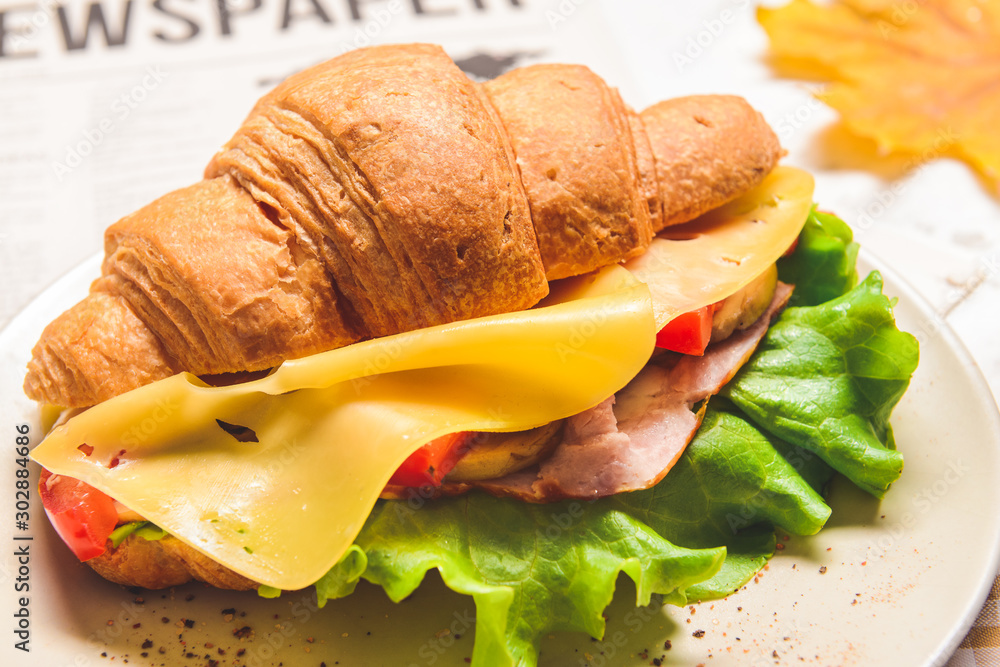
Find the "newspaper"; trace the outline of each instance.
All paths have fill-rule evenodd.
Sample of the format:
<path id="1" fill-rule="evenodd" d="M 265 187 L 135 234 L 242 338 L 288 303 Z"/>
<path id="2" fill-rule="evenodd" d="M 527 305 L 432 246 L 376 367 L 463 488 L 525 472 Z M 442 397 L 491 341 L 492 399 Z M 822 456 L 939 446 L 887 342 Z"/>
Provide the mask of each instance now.
<path id="1" fill-rule="evenodd" d="M 509 68 L 535 62 L 556 61 L 584 63 L 628 94 L 632 85 L 617 49 L 608 35 L 599 3 L 586 0 L 79 0 L 1 1 L 0 6 L 0 192 L 4 201 L 0 215 L 0 327 L 58 277 L 102 248 L 103 230 L 114 221 L 167 192 L 199 180 L 210 157 L 232 135 L 257 99 L 289 74 L 349 50 L 375 44 L 418 41 L 440 43 L 472 78 L 490 78 Z"/>

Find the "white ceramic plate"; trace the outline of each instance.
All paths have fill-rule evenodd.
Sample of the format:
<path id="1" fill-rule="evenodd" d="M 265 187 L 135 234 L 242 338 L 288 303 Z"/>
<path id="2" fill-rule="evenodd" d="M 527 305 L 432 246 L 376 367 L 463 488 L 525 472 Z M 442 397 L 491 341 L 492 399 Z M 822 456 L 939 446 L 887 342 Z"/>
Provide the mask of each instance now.
<path id="1" fill-rule="evenodd" d="M 541 665 L 647 665 L 664 656 L 665 664 L 760 665 L 780 663 L 942 665 L 961 640 L 982 605 L 997 570 L 1000 539 L 1000 422 L 992 395 L 970 356 L 920 297 L 884 269 L 888 293 L 901 297 L 895 313 L 901 327 L 921 337 L 921 364 L 893 419 L 899 449 L 906 455 L 905 473 L 881 503 L 844 483 L 835 483 L 830 497 L 834 512 L 828 526 L 814 538 L 790 538 L 759 579 L 726 600 L 680 609 L 634 608 L 634 588 L 624 576 L 609 611 L 606 638 L 598 643 L 582 635 L 562 634 L 545 639 Z M 378 589 L 363 583 L 355 594 L 316 611 L 311 594 L 297 593 L 270 600 L 193 585 L 162 592 L 131 592 L 100 579 L 68 552 L 51 530 L 33 490 L 29 530 L 15 529 L 15 426 L 30 424 L 32 445 L 41 438 L 35 406 L 22 395 L 20 386 L 29 351 L 46 323 L 83 296 L 100 263 L 96 257 L 70 273 L 35 301 L 0 336 L 0 404 L 3 408 L 2 511 L 0 515 L 0 615 L 4 618 L 0 662 L 5 665 L 198 665 L 318 665 L 387 666 L 464 665 L 472 652 L 474 607 L 470 599 L 451 593 L 432 575 L 412 598 L 396 606 Z M 14 649 L 16 617 L 20 597 L 29 596 L 30 654 Z M 30 544 L 30 570 L 25 581 L 13 552 Z M 865 257 L 862 270 L 882 266 Z M 15 587 L 26 582 L 31 590 L 18 592 Z"/>

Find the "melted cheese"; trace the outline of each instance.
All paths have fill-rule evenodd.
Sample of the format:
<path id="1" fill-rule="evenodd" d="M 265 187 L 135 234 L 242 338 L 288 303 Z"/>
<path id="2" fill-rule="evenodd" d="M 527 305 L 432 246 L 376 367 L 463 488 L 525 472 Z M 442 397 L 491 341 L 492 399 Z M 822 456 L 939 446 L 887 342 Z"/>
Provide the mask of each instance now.
<path id="1" fill-rule="evenodd" d="M 83 412 L 57 428 L 33 451 L 33 458 L 52 472 L 83 479 L 203 553 L 252 580 L 281 589 L 302 589 L 319 579 L 351 545 L 392 472 L 415 450 L 434 437 L 461 430 L 524 430 L 588 409 L 625 385 L 644 366 L 653 348 L 654 326 L 648 289 L 618 266 L 567 286 L 565 299 L 548 307 L 451 324 L 361 343 L 284 364 L 268 377 L 244 384 L 213 389 L 186 372 L 125 394 Z M 77 448 L 84 443 L 94 448 L 90 456 Z"/>
<path id="2" fill-rule="evenodd" d="M 621 268 L 613 266 L 590 276 L 553 283 L 552 294 L 536 309 L 440 326 L 361 343 L 284 364 L 266 379 L 216 389 L 185 373 L 109 400 L 59 425 L 32 453 L 34 459 L 53 472 L 85 480 L 214 560 L 255 581 L 283 590 L 310 586 L 338 561 L 355 539 L 386 481 L 407 456 L 433 437 L 461 430 L 524 430 L 588 409 L 622 387 L 637 374 L 651 353 L 656 328 L 678 314 L 718 301 L 742 288 L 777 259 L 798 234 L 811 206 L 812 178 L 800 170 L 779 168 L 757 190 L 694 222 L 666 230 L 645 255 Z M 94 449 L 88 456 L 77 447 L 85 443 Z"/>
<path id="3" fill-rule="evenodd" d="M 649 286 L 652 295 L 657 326 L 661 327 L 676 316 L 719 301 L 737 292 L 775 263 L 797 238 L 808 216 L 812 203 L 814 183 L 811 174 L 795 168 L 778 166 L 758 187 L 730 203 L 706 214 L 691 222 L 669 227 L 655 238 L 646 253 L 625 263 L 625 267 Z"/>

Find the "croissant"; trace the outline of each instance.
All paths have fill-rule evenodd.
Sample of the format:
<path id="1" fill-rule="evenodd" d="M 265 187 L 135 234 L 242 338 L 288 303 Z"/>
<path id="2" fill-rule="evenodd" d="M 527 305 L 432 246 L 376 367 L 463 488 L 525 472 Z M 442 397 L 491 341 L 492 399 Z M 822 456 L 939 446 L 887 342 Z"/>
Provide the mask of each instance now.
<path id="1" fill-rule="evenodd" d="M 172 192 L 114 224 L 106 231 L 103 269 L 86 298 L 50 323 L 35 346 L 23 387 L 30 398 L 65 407 L 86 407 L 183 370 L 202 375 L 264 370 L 289 359 L 407 330 L 530 307 L 548 292 L 547 281 L 579 274 L 640 254 L 660 228 L 692 219 L 757 185 L 783 154 L 776 137 L 761 116 L 739 97 L 699 96 L 661 102 L 637 114 L 601 79 L 581 65 L 538 65 L 515 70 L 481 86 L 470 81 L 438 46 L 416 45 L 374 47 L 352 52 L 294 75 L 262 98 L 230 141 L 212 158 L 200 183 Z"/>

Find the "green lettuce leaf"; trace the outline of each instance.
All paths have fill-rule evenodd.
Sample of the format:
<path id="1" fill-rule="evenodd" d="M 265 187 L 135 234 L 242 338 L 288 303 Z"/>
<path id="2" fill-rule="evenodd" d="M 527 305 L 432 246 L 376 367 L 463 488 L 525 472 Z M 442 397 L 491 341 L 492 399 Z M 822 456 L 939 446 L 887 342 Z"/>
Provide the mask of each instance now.
<path id="1" fill-rule="evenodd" d="M 150 522 L 146 521 L 135 521 L 118 526 L 109 536 L 109 538 L 116 549 L 129 535 L 134 534 L 148 541 L 157 541 L 167 536 L 167 532 Z"/>
<path id="2" fill-rule="evenodd" d="M 354 592 L 357 584 L 367 567 L 368 563 L 366 553 L 355 543 L 330 571 L 314 585 L 316 590 L 319 606 L 324 606 L 327 600 L 345 597 Z"/>
<path id="3" fill-rule="evenodd" d="M 636 583 L 637 605 L 647 605 L 655 592 L 678 604 L 685 602 L 685 588 L 716 573 L 725 558 L 725 548 L 688 549 L 675 546 L 630 514 L 616 510 L 607 503 L 566 502 L 549 505 L 532 505 L 475 493 L 466 496 L 430 502 L 416 511 L 404 502 L 379 502 L 356 542 L 368 563 L 362 578 L 382 586 L 393 601 L 403 600 L 417 588 L 430 568 L 438 569 L 445 584 L 457 592 L 473 596 L 477 608 L 473 665 L 536 665 L 539 640 L 546 633 L 563 630 L 584 631 L 601 638 L 604 628 L 602 612 L 611 601 L 619 572 L 624 572 Z M 335 567 L 319 591 L 321 605 L 331 593 L 349 592 L 357 578 L 351 565 Z"/>
<path id="4" fill-rule="evenodd" d="M 636 517 L 675 544 L 703 548 L 724 545 L 729 550 L 722 569 L 716 576 L 688 590 L 691 600 L 713 599 L 730 594 L 759 571 L 774 550 L 774 525 L 797 535 L 814 535 L 826 523 L 831 511 L 819 494 L 802 475 L 798 468 L 808 469 L 810 477 L 819 478 L 816 465 L 824 465 L 810 452 L 795 452 L 794 448 L 762 432 L 740 415 L 728 401 L 713 399 L 699 431 L 675 466 L 661 483 L 650 489 L 611 497 L 609 502 Z"/>
<path id="5" fill-rule="evenodd" d="M 814 206 L 799 237 L 795 253 L 778 261 L 779 279 L 796 287 L 789 304 L 793 306 L 814 306 L 843 295 L 855 286 L 857 279 L 855 266 L 859 246 L 853 240 L 852 229 L 837 216 L 817 211 Z"/>
<path id="6" fill-rule="evenodd" d="M 817 455 L 864 490 L 880 498 L 902 472 L 903 456 L 896 450 L 889 423 L 890 412 L 906 390 L 919 358 L 917 339 L 895 328 L 890 301 L 881 293 L 882 279 L 876 271 L 849 293 L 814 308 L 789 308 L 771 328 L 753 357 L 722 391 L 764 430 Z"/>
<path id="7" fill-rule="evenodd" d="M 131 534 L 147 522 L 142 521 L 134 521 L 119 526 L 109 535 L 108 539 L 111 541 L 114 548 L 118 548 L 123 541 Z"/>

